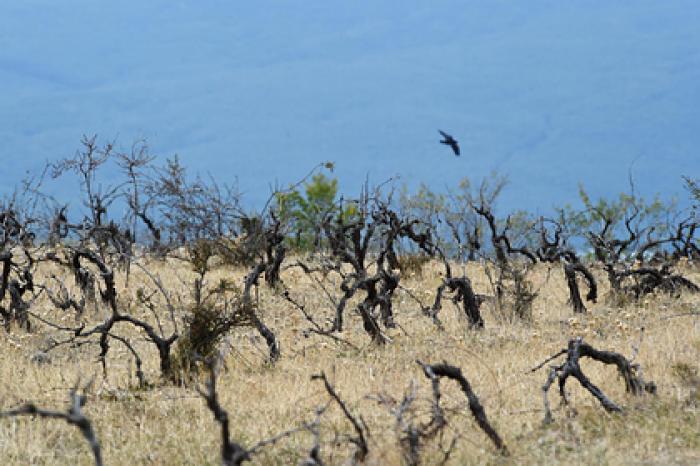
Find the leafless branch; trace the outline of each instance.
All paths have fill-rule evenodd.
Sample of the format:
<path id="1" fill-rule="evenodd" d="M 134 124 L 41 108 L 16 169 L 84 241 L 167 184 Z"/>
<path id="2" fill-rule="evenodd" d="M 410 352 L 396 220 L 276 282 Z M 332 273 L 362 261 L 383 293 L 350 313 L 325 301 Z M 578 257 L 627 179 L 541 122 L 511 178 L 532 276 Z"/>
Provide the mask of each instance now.
<path id="1" fill-rule="evenodd" d="M 71 425 L 77 427 L 88 442 L 93 453 L 94 459 L 96 466 L 102 466 L 103 464 L 100 445 L 92 426 L 91 422 L 82 412 L 82 408 L 85 404 L 87 398 L 77 393 L 77 386 L 70 391 L 70 405 L 66 412 L 55 411 L 38 408 L 34 403 L 28 403 L 17 408 L 11 410 L 0 412 L 0 418 L 7 417 L 24 416 L 22 415 L 37 416 L 44 418 L 62 419 Z"/>

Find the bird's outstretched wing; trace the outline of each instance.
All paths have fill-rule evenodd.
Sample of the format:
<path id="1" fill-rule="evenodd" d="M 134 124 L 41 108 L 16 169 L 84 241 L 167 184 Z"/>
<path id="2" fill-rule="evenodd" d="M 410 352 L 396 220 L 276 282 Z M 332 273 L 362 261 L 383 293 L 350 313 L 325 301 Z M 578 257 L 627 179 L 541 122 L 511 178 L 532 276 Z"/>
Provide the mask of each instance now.
<path id="1" fill-rule="evenodd" d="M 446 145 L 449 145 L 452 149 L 456 156 L 460 156 L 460 149 L 458 143 L 456 139 L 450 135 L 441 130 L 438 129 L 438 132 L 443 136 L 443 140 L 439 142 Z"/>

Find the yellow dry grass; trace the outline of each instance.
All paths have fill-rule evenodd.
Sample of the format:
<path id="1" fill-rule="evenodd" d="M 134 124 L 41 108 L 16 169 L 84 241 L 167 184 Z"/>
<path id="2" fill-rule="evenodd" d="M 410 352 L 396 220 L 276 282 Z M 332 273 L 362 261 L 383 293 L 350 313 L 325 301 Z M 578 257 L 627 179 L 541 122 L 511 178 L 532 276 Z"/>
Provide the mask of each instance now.
<path id="1" fill-rule="evenodd" d="M 391 332 L 392 342 L 384 347 L 369 346 L 358 316 L 348 311 L 345 337 L 361 348 L 357 351 L 319 336 L 304 337 L 303 330 L 308 327 L 302 316 L 272 290 L 260 287 L 260 314 L 281 340 L 282 359 L 272 367 L 266 361 L 266 345 L 252 328 L 236 329 L 229 338 L 231 349 L 218 382 L 220 401 L 230 415 L 233 439 L 245 446 L 313 419 L 314 409 L 329 400 L 320 382 L 311 380 L 312 375 L 324 370 L 353 413 L 362 416 L 370 430 L 368 465 L 402 464 L 395 420 L 387 408 L 377 402 L 378 394 L 399 401 L 411 386 L 416 386 L 418 423 L 430 414 L 430 385 L 415 362 L 416 358 L 429 363 L 446 361 L 461 368 L 510 451 L 510 457 L 500 457 L 471 417 L 464 397 L 455 384 L 444 379 L 442 405 L 449 409 L 444 445 L 456 435 L 459 439 L 448 464 L 698 464 L 700 460 L 700 418 L 697 405 L 688 401 L 692 388 L 673 368 L 683 365 L 697 371 L 700 356 L 700 316 L 667 317 L 697 309 L 699 299 L 688 294 L 675 299 L 660 296 L 614 309 L 602 297 L 585 315 L 574 317 L 567 303 L 567 289 L 560 269 L 539 268 L 532 278 L 539 291 L 531 323 L 497 317 L 489 305 L 484 305 L 485 330 L 472 332 L 448 300 L 441 313 L 446 329 L 438 331 L 404 292 L 397 292 L 395 311 L 400 328 Z M 35 332 L 27 334 L 16 329 L 0 337 L 0 411 L 31 401 L 44 408 L 64 409 L 71 386 L 95 377 L 84 412 L 92 421 L 100 439 L 106 464 L 219 464 L 220 430 L 194 387 L 176 387 L 158 383 L 158 359 L 154 348 L 130 328 L 120 327 L 121 334 L 130 336 L 146 361 L 146 375 L 156 386 L 138 391 L 131 356 L 116 342 L 110 352 L 107 377 L 103 378 L 96 345 L 55 350 L 48 364 L 32 362 L 31 357 L 48 339 L 66 336 L 35 321 Z M 637 398 L 628 395 L 614 368 L 584 360 L 581 368 L 607 395 L 626 408 L 623 414 L 608 414 L 572 378 L 567 385 L 573 409 L 560 408 L 556 386 L 550 392 L 555 422 L 544 427 L 541 389 L 547 369 L 531 373 L 527 370 L 565 346 L 569 338 L 580 335 L 597 348 L 629 354 L 640 339 L 640 327 L 646 328 L 637 360 L 642 366 L 645 377 L 658 383 L 658 396 Z M 0 418 L 0 454 L 3 464 L 92 464 L 89 448 L 77 430 L 61 421 L 26 418 Z M 349 455 L 349 446 L 334 444 L 353 430 L 336 405 L 331 405 L 322 418 L 322 455 L 328 464 L 342 464 Z M 253 457 L 254 464 L 296 464 L 312 443 L 310 434 L 300 432 Z M 323 295 L 295 269 L 284 271 L 283 278 L 311 313 L 328 313 L 329 306 Z M 183 264 L 151 262 L 149 268 L 186 300 L 194 276 Z M 429 264 L 421 277 L 404 277 L 403 284 L 430 302 L 440 279 L 438 265 Z M 137 286 L 153 287 L 143 275 L 135 271 L 128 289 L 119 275 L 120 306 L 135 301 Z M 62 315 L 42 300 L 34 310 L 50 320 L 70 324 L 73 315 Z M 442 457 L 438 438 L 425 445 L 421 454 L 425 464 L 436 464 Z M 489 293 L 488 280 L 478 265 L 468 266 L 477 292 Z M 231 276 L 241 284 L 245 271 L 218 268 L 208 280 Z M 136 315 L 154 321 L 147 311 L 134 307 Z M 688 276 L 700 284 L 700 273 L 687 269 Z M 88 322 L 99 323 L 99 316 L 87 315 Z"/>

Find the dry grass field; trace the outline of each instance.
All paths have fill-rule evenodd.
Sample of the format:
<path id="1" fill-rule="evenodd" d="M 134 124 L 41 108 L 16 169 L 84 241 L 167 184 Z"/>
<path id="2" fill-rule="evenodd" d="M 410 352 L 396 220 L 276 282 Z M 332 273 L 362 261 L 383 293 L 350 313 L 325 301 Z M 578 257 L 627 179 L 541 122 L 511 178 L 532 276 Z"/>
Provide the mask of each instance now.
<path id="1" fill-rule="evenodd" d="M 368 465 L 401 465 L 400 432 L 391 411 L 412 388 L 417 396 L 410 410 L 417 423 L 430 418 L 431 385 L 416 362 L 437 363 L 444 361 L 461 368 L 509 450 L 509 457 L 500 455 L 472 417 L 457 384 L 443 379 L 441 386 L 449 424 L 441 436 L 428 441 L 421 450 L 422 464 L 439 464 L 454 437 L 458 440 L 446 464 L 700 464 L 700 315 L 687 315 L 698 310 L 699 298 L 688 293 L 676 298 L 661 295 L 636 303 L 611 304 L 606 298 L 604 275 L 597 271 L 602 288 L 598 304 L 590 304 L 588 314 L 573 316 L 561 267 L 538 267 L 532 278 L 539 291 L 531 321 L 524 322 L 496 313 L 488 303 L 482 307 L 486 327 L 480 331 L 470 330 L 456 308 L 447 300 L 440 316 L 446 327 L 440 332 L 403 291 L 397 291 L 395 310 L 398 327 L 390 332 L 391 342 L 383 347 L 371 346 L 357 314 L 347 313 L 347 328 L 342 335 L 359 350 L 319 335 L 304 336 L 305 317 L 271 289 L 259 287 L 259 314 L 280 338 L 282 358 L 272 366 L 267 361 L 267 348 L 253 328 L 236 328 L 226 339 L 227 354 L 218 381 L 219 400 L 230 416 L 232 439 L 246 446 L 314 419 L 316 409 L 330 400 L 321 382 L 310 377 L 324 371 L 353 414 L 361 416 L 370 431 Z M 65 339 L 67 335 L 33 319 L 34 329 L 30 334 L 16 328 L 0 337 L 0 411 L 32 401 L 42 408 L 66 409 L 69 391 L 79 379 L 83 384 L 93 379 L 83 413 L 92 420 L 101 444 L 106 465 L 149 464 L 220 464 L 220 430 L 194 384 L 175 386 L 159 381 L 158 357 L 154 347 L 129 325 L 115 329 L 131 339 L 144 359 L 146 376 L 154 386 L 138 389 L 132 357 L 123 346 L 112 344 L 106 378 L 98 361 L 99 345 L 56 348 L 46 361 L 38 362 L 32 357 L 51 340 Z M 542 390 L 548 366 L 533 373 L 530 369 L 561 349 L 576 335 L 598 348 L 632 356 L 634 346 L 641 343 L 635 362 L 640 363 L 646 379 L 657 382 L 658 395 L 637 397 L 628 394 L 614 367 L 582 359 L 582 369 L 608 396 L 625 408 L 621 414 L 609 414 L 572 378 L 567 385 L 571 406 L 560 406 L 556 384 L 549 393 L 555 422 L 544 426 Z M 25 417 L 0 418 L 0 454 L 3 464 L 93 464 L 89 446 L 77 429 L 60 420 Z M 344 464 L 352 452 L 345 438 L 354 431 L 336 404 L 330 404 L 320 419 L 321 454 L 326 464 Z M 264 448 L 251 459 L 253 464 L 296 464 L 305 457 L 314 440 L 305 430 Z M 299 270 L 287 269 L 281 277 L 313 315 L 331 314 L 327 300 Z M 149 263 L 148 267 L 171 290 L 179 290 L 183 303 L 190 299 L 194 273 L 179 262 Z M 119 305 L 153 323 L 152 313 L 135 305 L 138 287 L 153 288 L 151 281 L 135 269 L 126 288 L 123 274 L 118 275 Z M 402 277 L 402 285 L 430 302 L 441 279 L 437 265 L 427 265 L 422 276 Z M 40 300 L 32 310 L 50 321 L 75 326 L 74 316 Z M 469 265 L 468 272 L 478 293 L 490 293 L 487 279 L 479 265 Z M 219 267 L 208 278 L 211 284 L 225 276 L 241 284 L 246 270 Z M 685 276 L 700 284 L 700 271 L 687 268 Z M 101 315 L 86 314 L 88 323 L 99 323 Z M 40 271 L 46 278 L 53 271 L 45 265 Z"/>

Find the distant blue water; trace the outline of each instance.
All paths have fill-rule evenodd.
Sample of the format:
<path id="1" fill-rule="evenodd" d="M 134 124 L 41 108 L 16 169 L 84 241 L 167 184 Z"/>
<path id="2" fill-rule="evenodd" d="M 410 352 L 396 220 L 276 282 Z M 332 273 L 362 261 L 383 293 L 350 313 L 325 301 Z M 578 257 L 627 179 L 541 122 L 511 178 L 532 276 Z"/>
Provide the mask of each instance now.
<path id="1" fill-rule="evenodd" d="M 377 183 L 395 175 L 412 187 L 423 181 L 438 190 L 455 185 L 465 175 L 476 181 L 496 169 L 512 179 L 500 203 L 503 209 L 518 208 L 545 211 L 553 205 L 576 200 L 579 181 L 594 195 L 611 195 L 626 189 L 630 166 L 639 192 L 685 196 L 680 175 L 700 176 L 700 1 L 456 1 L 382 0 L 347 2 L 319 0 L 261 2 L 169 1 L 25 0 L 0 4 L 0 161 L 0 193 L 7 193 L 26 170 L 38 170 L 44 161 L 73 154 L 83 133 L 116 139 L 126 150 L 135 139 L 145 138 L 160 159 L 178 153 L 185 166 L 228 183 L 237 180 L 249 203 L 260 203 L 268 196 L 270 184 L 294 182 L 319 161 L 334 160 L 342 190 L 355 194 L 366 177 Z M 462 144 L 463 157 L 456 158 L 439 142 L 438 127 L 452 133 Z M 69 197 L 70 188 L 62 184 L 52 189 Z"/>

